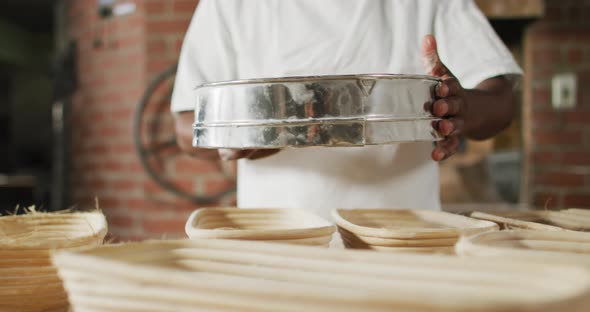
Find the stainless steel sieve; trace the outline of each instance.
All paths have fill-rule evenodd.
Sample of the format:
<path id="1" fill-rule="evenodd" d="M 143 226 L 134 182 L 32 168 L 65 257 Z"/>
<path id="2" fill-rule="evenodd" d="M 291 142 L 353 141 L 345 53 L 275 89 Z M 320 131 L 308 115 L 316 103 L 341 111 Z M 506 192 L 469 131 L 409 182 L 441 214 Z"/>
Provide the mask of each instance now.
<path id="1" fill-rule="evenodd" d="M 322 146 L 358 146 L 415 141 L 433 141 L 441 139 L 431 125 L 437 119 L 424 109 L 425 104 L 434 100 L 434 88 L 441 81 L 437 78 L 428 76 L 375 74 L 360 75 L 320 76 L 241 80 L 204 84 L 196 89 L 196 101 L 193 146 L 205 148 L 234 148 L 238 149 Z"/>

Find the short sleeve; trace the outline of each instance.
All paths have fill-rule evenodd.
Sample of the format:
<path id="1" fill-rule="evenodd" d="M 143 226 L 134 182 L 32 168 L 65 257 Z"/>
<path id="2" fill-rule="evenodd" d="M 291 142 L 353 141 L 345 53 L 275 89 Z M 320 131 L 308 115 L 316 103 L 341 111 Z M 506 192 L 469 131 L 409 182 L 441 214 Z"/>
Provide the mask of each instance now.
<path id="1" fill-rule="evenodd" d="M 194 90 L 198 85 L 208 82 L 228 80 L 235 79 L 235 55 L 231 36 L 226 18 L 223 11 L 222 4 L 230 4 L 230 2 L 211 0 L 201 0 L 198 6 L 185 36 L 181 51 L 172 95 L 171 108 L 173 112 L 188 111 L 194 111 Z"/>
<path id="2" fill-rule="evenodd" d="M 522 71 L 507 48 L 495 32 L 487 19 L 472 0 L 447 0 L 439 2 L 440 6 L 437 12 L 434 23 L 434 34 L 437 40 L 440 56 L 442 60 L 458 79 L 465 88 L 473 88 L 485 80 L 497 76 L 520 76 Z"/>

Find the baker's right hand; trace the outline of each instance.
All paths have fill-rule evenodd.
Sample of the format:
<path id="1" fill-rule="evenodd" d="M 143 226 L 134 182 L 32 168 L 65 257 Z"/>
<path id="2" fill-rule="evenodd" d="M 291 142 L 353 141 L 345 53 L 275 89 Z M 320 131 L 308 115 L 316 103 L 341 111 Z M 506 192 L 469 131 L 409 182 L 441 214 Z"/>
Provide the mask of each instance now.
<path id="1" fill-rule="evenodd" d="M 235 160 L 243 158 L 253 160 L 267 157 L 275 154 L 282 150 L 278 149 L 245 149 L 241 150 L 235 149 L 219 149 L 218 152 L 221 159 L 227 161 L 231 160 Z"/>

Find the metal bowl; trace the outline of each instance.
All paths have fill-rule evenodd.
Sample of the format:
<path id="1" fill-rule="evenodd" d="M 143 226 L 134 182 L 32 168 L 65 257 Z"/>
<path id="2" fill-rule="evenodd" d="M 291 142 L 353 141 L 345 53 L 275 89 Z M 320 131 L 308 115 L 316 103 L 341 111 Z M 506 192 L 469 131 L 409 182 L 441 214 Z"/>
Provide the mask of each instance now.
<path id="1" fill-rule="evenodd" d="M 434 141 L 441 139 L 431 125 L 437 119 L 424 109 L 425 104 L 434 101 L 434 88 L 441 81 L 435 77 L 423 76 L 368 74 L 364 75 L 323 76 L 241 80 L 204 84 L 196 89 L 196 101 L 193 146 L 205 148 L 271 148 L 321 146 L 358 146 L 415 141 Z"/>

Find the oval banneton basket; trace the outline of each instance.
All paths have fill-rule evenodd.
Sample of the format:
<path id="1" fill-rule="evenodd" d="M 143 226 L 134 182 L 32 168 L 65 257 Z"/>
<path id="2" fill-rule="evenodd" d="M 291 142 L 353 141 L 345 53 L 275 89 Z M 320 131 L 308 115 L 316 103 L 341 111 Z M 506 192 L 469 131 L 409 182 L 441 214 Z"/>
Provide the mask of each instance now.
<path id="1" fill-rule="evenodd" d="M 51 262 L 51 252 L 58 250 L 74 250 L 99 246 L 103 241 L 107 231 L 107 224 L 103 214 L 97 211 L 82 213 L 41 213 L 37 212 L 24 215 L 20 215 L 0 217 L 0 311 L 65 311 L 68 307 L 68 300 L 61 281 Z"/>
<path id="2" fill-rule="evenodd" d="M 336 221 L 341 236 L 346 247 L 357 249 L 371 249 L 381 251 L 435 253 L 453 253 L 455 244 L 461 235 L 469 235 L 498 229 L 497 225 L 491 222 L 478 220 L 441 211 L 415 210 L 369 209 L 358 209 L 348 210 L 343 209 L 333 211 L 333 215 Z"/>
<path id="3" fill-rule="evenodd" d="M 392 254 L 286 245 L 247 241 L 197 239 L 197 240 L 146 242 L 104 246 L 90 251 L 57 253 L 53 259 L 64 282 L 75 311 L 348 311 L 506 311 L 588 311 L 590 294 L 590 272 L 581 267 L 569 266 L 552 266 L 514 261 L 473 259 L 434 255 Z"/>
<path id="4" fill-rule="evenodd" d="M 527 230 L 508 230 L 503 231 L 484 233 L 469 237 L 464 237 L 456 244 L 456 250 L 457 254 L 466 256 L 489 257 L 497 257 L 522 260 L 530 262 L 584 265 L 590 268 L 590 233 L 586 233 L 573 231 L 549 231 Z"/>
<path id="5" fill-rule="evenodd" d="M 564 230 L 586 231 L 590 230 L 590 214 L 585 214 L 581 213 L 577 210 L 563 211 L 500 211 L 484 213 L 480 212 L 474 212 L 469 215 L 478 219 L 491 221 L 500 224 L 502 228 L 511 229 L 548 230 Z"/>
<path id="6" fill-rule="evenodd" d="M 193 212 L 186 223 L 185 230 L 190 239 L 205 238 L 270 241 L 280 243 L 321 246 L 328 246 L 332 238 L 332 234 L 336 231 L 336 227 L 328 222 L 312 214 L 299 209 L 248 209 L 226 208 L 202 208 Z"/>

